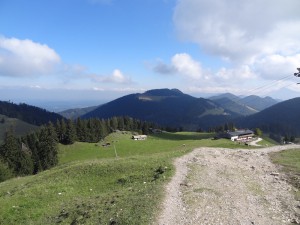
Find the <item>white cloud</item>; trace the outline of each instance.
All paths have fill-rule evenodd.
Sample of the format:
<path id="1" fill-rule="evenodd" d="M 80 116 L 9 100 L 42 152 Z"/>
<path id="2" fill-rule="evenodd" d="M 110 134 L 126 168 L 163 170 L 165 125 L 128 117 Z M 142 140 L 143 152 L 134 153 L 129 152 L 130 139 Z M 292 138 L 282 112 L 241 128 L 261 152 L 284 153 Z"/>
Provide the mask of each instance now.
<path id="1" fill-rule="evenodd" d="M 180 53 L 182 54 L 177 54 L 172 57 L 172 64 L 173 66 L 179 74 L 181 74 L 192 79 L 200 79 L 202 76 L 202 71 L 200 63 L 196 61 L 189 55 L 185 53 Z"/>
<path id="2" fill-rule="evenodd" d="M 251 68 L 250 67 L 246 65 L 242 65 L 233 69 L 222 68 L 216 73 L 215 77 L 219 80 L 227 80 L 231 82 L 240 82 L 241 80 L 250 79 L 256 78 L 256 74 L 252 72 Z"/>
<path id="3" fill-rule="evenodd" d="M 296 71 L 296 68 L 300 66 L 300 54 L 298 54 L 290 56 L 283 56 L 278 54 L 274 54 L 265 57 L 255 62 L 255 67 L 257 71 L 263 78 L 268 79 L 272 79 L 276 78 L 277 79 L 282 78 L 282 77 L 291 75 L 291 79 L 292 78 L 292 74 Z"/>
<path id="4" fill-rule="evenodd" d="M 201 66 L 201 64 L 192 58 L 189 54 L 185 53 L 178 53 L 173 56 L 171 60 L 171 64 L 169 65 L 162 62 L 163 61 L 158 61 L 156 64 L 153 68 L 154 71 L 161 74 L 177 74 L 190 79 L 195 80 L 201 79 L 203 76 L 203 72 Z"/>
<path id="5" fill-rule="evenodd" d="M 52 49 L 46 45 L 34 42 L 30 40 L 22 40 L 15 38 L 10 38 L 0 37 L 0 76 L 21 77 L 47 75 L 53 72 L 57 66 L 61 63 L 59 55 Z"/>
<path id="6" fill-rule="evenodd" d="M 293 53 L 297 53 L 300 49 L 300 34 L 299 30 L 300 24 L 300 16 L 299 12 L 300 4 L 300 0 L 250 0 L 252 1 L 244 0 L 179 0 L 175 9 L 174 18 L 174 22 L 179 36 L 184 40 L 195 42 L 201 46 L 201 48 L 212 54 L 234 61 L 242 61 L 250 63 L 258 57 L 263 57 L 264 55 L 275 54 L 287 55 Z"/>
<path id="7" fill-rule="evenodd" d="M 97 74 L 90 75 L 90 78 L 95 82 L 112 83 L 124 84 L 128 84 L 132 83 L 132 79 L 131 81 L 130 77 L 125 76 L 119 69 L 115 69 L 112 73 L 112 74 L 107 76 L 95 75 Z"/>

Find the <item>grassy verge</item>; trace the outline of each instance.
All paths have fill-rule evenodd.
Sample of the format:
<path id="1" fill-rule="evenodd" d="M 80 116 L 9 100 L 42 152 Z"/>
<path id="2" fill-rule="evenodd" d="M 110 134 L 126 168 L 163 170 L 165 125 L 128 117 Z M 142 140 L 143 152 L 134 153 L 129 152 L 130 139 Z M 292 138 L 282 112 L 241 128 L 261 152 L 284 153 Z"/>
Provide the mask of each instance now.
<path id="1" fill-rule="evenodd" d="M 151 136 L 145 141 L 132 141 L 130 133 L 113 133 L 103 143 L 110 143 L 109 147 L 102 147 L 102 143 L 92 144 L 86 143 L 76 143 L 70 146 L 60 146 L 59 163 L 57 167 L 33 176 L 17 178 L 0 183 L 0 224 L 132 224 L 149 224 L 158 213 L 159 205 L 163 196 L 163 187 L 175 171 L 172 165 L 173 159 L 187 153 L 194 148 L 204 146 L 238 148 L 242 147 L 249 148 L 243 145 L 239 145 L 228 140 L 211 140 L 212 134 L 184 133 L 172 134 L 168 133 Z"/>
<path id="2" fill-rule="evenodd" d="M 270 155 L 271 159 L 273 162 L 282 166 L 282 171 L 287 174 L 288 178 L 288 181 L 299 190 L 296 193 L 296 197 L 299 201 L 300 199 L 300 190 L 299 192 L 300 186 L 300 149 L 290 149 L 292 150 L 287 150 L 275 153 L 271 153 Z"/>

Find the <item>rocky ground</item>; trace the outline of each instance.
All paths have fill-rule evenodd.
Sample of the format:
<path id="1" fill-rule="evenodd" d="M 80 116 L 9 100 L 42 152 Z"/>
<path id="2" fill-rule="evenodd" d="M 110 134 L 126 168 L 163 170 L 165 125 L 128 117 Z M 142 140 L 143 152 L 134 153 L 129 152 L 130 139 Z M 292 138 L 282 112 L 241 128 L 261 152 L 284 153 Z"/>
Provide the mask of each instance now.
<path id="1" fill-rule="evenodd" d="M 166 197 L 163 203 L 161 215 L 155 223 L 160 225 L 189 224 L 228 224 L 232 225 L 237 224 L 268 224 L 277 225 L 286 224 L 300 224 L 300 203 L 294 199 L 293 192 L 296 190 L 290 185 L 286 181 L 285 175 L 278 172 L 278 167 L 271 163 L 267 153 L 295 147 L 300 148 L 300 146 L 277 146 L 268 148 L 251 150 L 239 150 L 215 148 L 199 148 L 175 161 L 176 173 L 166 188 Z"/>

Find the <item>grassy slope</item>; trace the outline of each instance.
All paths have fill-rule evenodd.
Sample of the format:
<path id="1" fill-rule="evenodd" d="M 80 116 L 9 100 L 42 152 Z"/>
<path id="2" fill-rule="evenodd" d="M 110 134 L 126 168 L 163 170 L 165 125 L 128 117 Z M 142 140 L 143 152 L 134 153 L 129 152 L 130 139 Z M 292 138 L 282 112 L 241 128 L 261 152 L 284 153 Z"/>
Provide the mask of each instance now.
<path id="1" fill-rule="evenodd" d="M 271 159 L 273 162 L 278 164 L 282 166 L 282 171 L 288 175 L 288 180 L 291 184 L 297 188 L 299 189 L 296 193 L 296 197 L 299 201 L 300 199 L 300 190 L 299 192 L 300 186 L 300 149 L 290 149 L 292 150 L 288 150 L 270 154 Z"/>
<path id="2" fill-rule="evenodd" d="M 174 171 L 171 160 L 183 154 L 198 146 L 243 147 L 227 140 L 209 140 L 210 134 L 183 133 L 177 134 L 162 134 L 150 137 L 145 141 L 136 141 L 130 140 L 130 134 L 121 134 L 115 133 L 107 138 L 106 142 L 111 142 L 112 146 L 104 148 L 99 144 L 77 143 L 71 146 L 60 146 L 60 166 L 33 176 L 13 179 L 0 184 L 0 224 L 109 224 L 148 224 L 153 220 L 159 209 L 159 203 L 163 195 L 163 186 L 170 178 Z M 116 148 L 118 156 L 116 159 L 113 142 Z"/>

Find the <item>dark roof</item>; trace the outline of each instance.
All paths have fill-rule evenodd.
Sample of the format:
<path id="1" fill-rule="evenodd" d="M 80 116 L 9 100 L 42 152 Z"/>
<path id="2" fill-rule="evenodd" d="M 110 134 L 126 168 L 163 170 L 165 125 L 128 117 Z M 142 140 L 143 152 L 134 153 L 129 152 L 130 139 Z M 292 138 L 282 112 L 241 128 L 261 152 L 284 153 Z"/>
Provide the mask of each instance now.
<path id="1" fill-rule="evenodd" d="M 254 134 L 254 132 L 250 130 L 239 130 L 232 132 L 228 132 L 228 135 L 232 136 L 230 137 L 235 136 L 240 136 Z"/>

